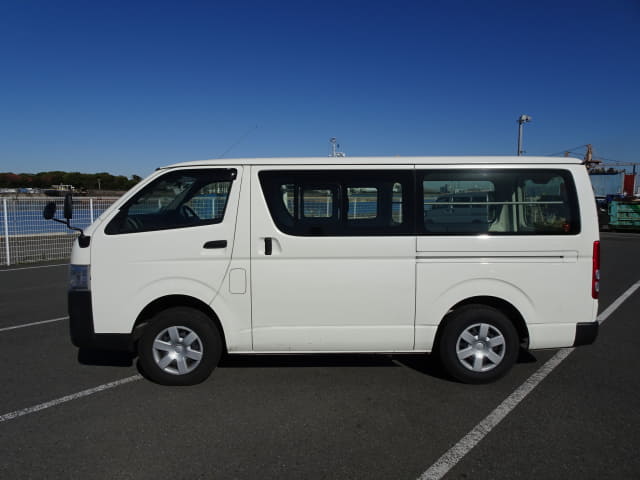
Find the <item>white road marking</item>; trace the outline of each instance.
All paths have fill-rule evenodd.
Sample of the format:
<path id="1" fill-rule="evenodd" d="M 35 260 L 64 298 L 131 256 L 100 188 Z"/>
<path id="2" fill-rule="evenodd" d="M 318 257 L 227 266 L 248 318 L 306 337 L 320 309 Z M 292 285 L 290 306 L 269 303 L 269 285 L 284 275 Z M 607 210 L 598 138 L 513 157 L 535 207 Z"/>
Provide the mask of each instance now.
<path id="1" fill-rule="evenodd" d="M 519 387 L 486 417 L 444 454 L 427 470 L 417 480 L 439 480 L 451 470 L 467 454 L 521 402 L 538 384 L 573 352 L 575 348 L 564 348 L 559 351 Z M 629 288 L 598 316 L 597 320 L 601 324 L 626 300 L 640 287 L 640 280 Z"/>
<path id="2" fill-rule="evenodd" d="M 621 295 L 611 304 L 602 312 L 598 315 L 597 319 L 601 325 L 624 301 L 626 301 L 640 286 L 640 280 L 634 284 Z"/>
<path id="3" fill-rule="evenodd" d="M 34 322 L 23 324 L 6 327 L 0 328 L 0 332 L 23 328 L 33 326 L 50 323 L 59 321 L 66 320 L 70 317 L 66 316 L 65 317 L 61 317 L 42 321 Z"/>
<path id="4" fill-rule="evenodd" d="M 29 270 L 31 269 L 48 268 L 66 266 L 70 266 L 68 265 L 70 264 L 66 263 L 64 264 L 46 265 L 42 266 L 38 266 L 28 267 L 18 268 L 0 269 L 0 273 L 3 272 L 12 271 Z"/>
<path id="5" fill-rule="evenodd" d="M 79 392 L 56 399 L 20 410 L 14 411 L 0 416 L 0 423 L 43 410 L 60 404 L 84 397 L 122 385 L 142 379 L 140 374 L 128 377 L 112 382 L 100 385 L 96 387 Z"/>

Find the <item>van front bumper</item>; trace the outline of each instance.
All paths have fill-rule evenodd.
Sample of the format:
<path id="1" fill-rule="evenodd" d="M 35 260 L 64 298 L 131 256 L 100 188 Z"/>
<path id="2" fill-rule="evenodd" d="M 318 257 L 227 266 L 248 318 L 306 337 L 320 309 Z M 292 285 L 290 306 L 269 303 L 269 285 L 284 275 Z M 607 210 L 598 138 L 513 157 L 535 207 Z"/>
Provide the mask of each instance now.
<path id="1" fill-rule="evenodd" d="M 599 329 L 599 321 L 591 322 L 577 323 L 576 327 L 576 331 L 575 338 L 573 346 L 575 347 L 583 345 L 588 345 L 593 343 L 597 337 Z"/>
<path id="2" fill-rule="evenodd" d="M 86 290 L 80 291 L 72 290 L 68 292 L 68 306 L 70 333 L 72 344 L 79 348 L 107 350 L 114 350 L 133 351 L 133 336 L 130 334 L 95 333 L 92 312 L 91 292 Z"/>

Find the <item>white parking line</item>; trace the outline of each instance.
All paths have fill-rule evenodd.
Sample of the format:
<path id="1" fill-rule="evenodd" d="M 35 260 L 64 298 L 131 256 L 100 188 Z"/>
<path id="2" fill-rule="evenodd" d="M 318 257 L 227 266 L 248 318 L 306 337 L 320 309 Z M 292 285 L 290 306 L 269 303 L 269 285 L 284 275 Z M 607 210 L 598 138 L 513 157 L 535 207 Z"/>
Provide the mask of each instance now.
<path id="1" fill-rule="evenodd" d="M 575 348 L 564 348 L 559 351 L 510 395 L 495 409 L 459 441 L 439 458 L 433 465 L 420 476 L 418 480 L 439 480 L 450 470 L 509 414 L 540 382 L 569 356 Z M 614 311 L 640 287 L 640 280 L 629 288 L 598 316 L 597 320 L 602 324 Z"/>
<path id="2" fill-rule="evenodd" d="M 640 286 L 640 280 L 634 284 L 621 295 L 600 314 L 597 318 L 601 325 L 624 301 L 626 301 Z"/>
<path id="3" fill-rule="evenodd" d="M 63 264 L 48 265 L 40 266 L 26 267 L 18 268 L 0 269 L 0 273 L 3 272 L 13 271 L 28 270 L 33 269 L 48 268 L 66 266 L 68 267 L 69 263 L 65 263 Z"/>
<path id="4" fill-rule="evenodd" d="M 69 395 L 53 400 L 20 410 L 14 411 L 0 416 L 0 423 L 33 413 L 52 407 L 57 405 L 84 397 L 106 390 L 128 383 L 142 379 L 142 375 L 135 375 L 112 382 L 100 385 L 99 386 Z"/>
<path id="5" fill-rule="evenodd" d="M 65 317 L 61 317 L 42 321 L 27 323 L 28 324 L 22 324 L 6 327 L 0 328 L 0 332 L 17 329 L 33 326 L 50 323 L 59 321 L 66 320 L 70 317 L 66 316 Z"/>

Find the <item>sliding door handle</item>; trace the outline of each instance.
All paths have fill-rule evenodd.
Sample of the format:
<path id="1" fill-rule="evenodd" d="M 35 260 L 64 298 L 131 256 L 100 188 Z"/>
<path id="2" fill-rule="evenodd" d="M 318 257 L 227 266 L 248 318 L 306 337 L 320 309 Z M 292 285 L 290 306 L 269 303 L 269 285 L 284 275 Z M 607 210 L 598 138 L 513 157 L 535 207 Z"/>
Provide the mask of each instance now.
<path id="1" fill-rule="evenodd" d="M 210 241 L 206 242 L 203 246 L 203 248 L 208 249 L 217 249 L 226 248 L 227 246 L 227 240 L 218 240 L 214 241 Z"/>
<path id="2" fill-rule="evenodd" d="M 273 243 L 272 238 L 268 237 L 267 237 L 263 240 L 265 240 L 265 255 L 272 255 L 273 247 Z"/>

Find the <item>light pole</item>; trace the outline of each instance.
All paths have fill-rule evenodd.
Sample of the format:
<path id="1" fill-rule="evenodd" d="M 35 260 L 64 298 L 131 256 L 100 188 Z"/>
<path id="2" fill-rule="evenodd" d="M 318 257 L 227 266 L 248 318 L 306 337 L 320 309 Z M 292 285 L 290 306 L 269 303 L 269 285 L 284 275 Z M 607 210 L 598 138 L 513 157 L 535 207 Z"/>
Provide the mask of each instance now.
<path id="1" fill-rule="evenodd" d="M 328 156 L 331 157 L 344 157 L 346 156 L 344 152 L 341 152 L 337 150 L 340 146 L 341 145 L 337 144 L 337 138 L 333 137 L 329 139 L 332 146 L 332 150 L 330 155 Z"/>
<path id="2" fill-rule="evenodd" d="M 520 156 L 523 154 L 522 144 L 523 134 L 523 124 L 528 123 L 533 119 L 529 116 L 524 114 L 518 118 L 518 125 L 519 123 L 518 132 L 518 140 L 517 155 Z"/>

